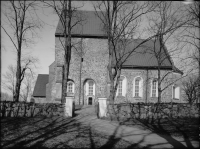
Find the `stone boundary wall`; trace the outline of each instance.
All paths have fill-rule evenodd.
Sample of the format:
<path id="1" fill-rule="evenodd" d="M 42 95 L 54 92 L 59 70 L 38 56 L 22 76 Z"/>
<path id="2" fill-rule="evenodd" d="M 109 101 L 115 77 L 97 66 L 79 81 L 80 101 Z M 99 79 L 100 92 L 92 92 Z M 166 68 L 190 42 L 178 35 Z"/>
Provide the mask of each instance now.
<path id="1" fill-rule="evenodd" d="M 28 117 L 45 116 L 47 117 L 52 116 L 63 116 L 64 112 L 64 104 L 52 103 L 35 103 L 21 102 L 5 101 L 1 101 L 0 104 L 0 117 Z"/>
<path id="2" fill-rule="evenodd" d="M 140 118 L 142 119 L 155 117 L 153 118 L 164 118 L 168 117 L 175 118 L 194 117 L 199 118 L 199 109 L 200 103 L 191 105 L 186 103 L 172 103 L 174 104 L 168 103 L 163 103 L 159 104 L 159 108 L 156 113 L 156 105 L 158 104 L 151 103 L 147 104 L 141 103 L 124 103 L 120 104 L 117 104 L 109 105 L 108 110 L 113 108 L 110 116 L 107 112 L 107 118 L 112 119 L 124 120 L 133 118 Z M 103 119 L 105 118 L 104 116 Z"/>

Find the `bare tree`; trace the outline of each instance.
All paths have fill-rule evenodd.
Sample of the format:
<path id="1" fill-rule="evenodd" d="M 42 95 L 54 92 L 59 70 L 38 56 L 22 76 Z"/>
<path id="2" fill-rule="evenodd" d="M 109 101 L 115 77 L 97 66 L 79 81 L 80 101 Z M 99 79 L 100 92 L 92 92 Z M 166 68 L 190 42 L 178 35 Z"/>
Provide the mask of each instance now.
<path id="1" fill-rule="evenodd" d="M 165 66 L 165 62 L 168 58 L 172 63 L 173 70 L 177 70 L 177 69 L 174 65 L 172 59 L 170 58 L 176 54 L 174 53 L 178 54 L 180 50 L 184 45 L 172 44 L 171 40 L 172 41 L 173 41 L 175 34 L 176 36 L 180 30 L 181 32 L 181 28 L 189 21 L 186 19 L 184 19 L 188 16 L 183 17 L 184 15 L 181 10 L 182 6 L 177 5 L 176 2 L 169 1 L 165 2 L 163 1 L 161 2 L 152 2 L 157 6 L 152 15 L 151 16 L 153 17 L 149 17 L 149 28 L 150 34 L 154 35 L 155 36 L 154 41 L 154 45 L 153 49 L 148 50 L 156 59 L 158 65 L 157 69 L 158 73 L 157 72 L 158 92 L 158 103 L 162 102 L 161 101 L 162 92 L 169 86 L 171 85 L 180 79 L 180 76 L 178 79 L 174 79 L 167 83 L 168 84 L 163 83 L 170 79 L 166 79 L 175 71 L 168 71 L 162 74 L 161 67 Z M 167 50 L 166 46 L 169 42 L 171 45 L 170 49 Z M 174 77 L 170 77 L 171 80 Z M 170 52 L 172 54 L 169 54 L 169 50 Z"/>
<path id="2" fill-rule="evenodd" d="M 14 96 L 14 101 L 19 101 L 20 90 L 22 81 L 23 81 L 26 70 L 30 68 L 28 67 L 32 63 L 31 59 L 22 69 L 22 53 L 23 55 L 22 49 L 25 48 L 29 47 L 30 45 L 34 43 L 33 37 L 34 38 L 35 38 L 37 34 L 36 30 L 40 28 L 41 28 L 41 26 L 40 22 L 36 16 L 36 9 L 37 5 L 36 1 L 27 1 L 25 0 L 21 1 L 17 1 L 11 0 L 7 6 L 8 6 L 3 13 L 9 23 L 7 25 L 10 27 L 8 30 L 6 25 L 5 26 L 1 25 L 1 27 L 9 38 L 17 52 L 17 59 L 16 80 Z M 12 30 L 12 32 L 9 32 L 9 29 Z"/>
<path id="3" fill-rule="evenodd" d="M 129 51 L 126 50 L 126 47 L 132 42 L 131 39 L 135 36 L 136 39 L 137 37 L 137 30 L 142 16 L 150 12 L 154 9 L 154 8 L 153 4 L 152 7 L 149 7 L 149 2 L 124 1 L 102 1 L 94 7 L 96 12 L 100 11 L 100 13 L 96 13 L 97 15 L 101 20 L 104 26 L 104 30 L 108 37 L 109 59 L 108 69 L 110 81 L 110 90 L 109 99 L 107 103 L 113 103 L 114 101 L 117 88 L 120 77 L 122 66 L 125 61 L 133 54 L 136 49 L 149 40 L 154 37 L 149 37 L 149 38 L 143 41 Z"/>
<path id="4" fill-rule="evenodd" d="M 11 93 L 13 97 L 12 98 L 14 97 L 15 93 L 16 76 L 16 67 L 12 65 L 9 65 L 8 67 L 8 71 L 3 75 L 2 86 L 3 88 Z"/>
<path id="5" fill-rule="evenodd" d="M 198 82 L 200 78 L 196 76 L 191 76 L 193 77 L 190 77 L 186 80 L 182 82 L 183 86 L 183 90 L 185 94 L 185 98 L 184 96 L 185 100 L 186 100 L 191 104 L 198 101 L 197 98 L 198 100 Z"/>
<path id="6" fill-rule="evenodd" d="M 22 82 L 20 89 L 19 96 L 22 96 L 27 88 L 28 85 L 28 91 L 27 91 L 29 94 L 33 86 L 31 88 L 31 84 L 33 84 L 34 78 L 34 68 L 36 68 L 36 65 L 38 61 L 38 59 L 33 57 L 27 57 L 22 59 L 21 67 L 23 71 L 22 70 L 22 75 L 21 77 L 23 78 L 21 84 Z M 3 76 L 3 80 L 2 82 L 4 89 L 8 91 L 12 94 L 13 98 L 13 101 L 15 101 L 14 98 L 16 90 L 16 77 L 17 67 L 12 65 L 9 65 L 8 70 Z M 25 81 L 24 79 L 25 77 Z"/>
<path id="7" fill-rule="evenodd" d="M 69 74 L 69 70 L 71 57 L 71 49 L 76 45 L 72 43 L 72 39 L 71 35 L 72 29 L 82 21 L 80 15 L 77 15 L 76 11 L 78 7 L 73 7 L 72 4 L 71 0 L 61 0 L 59 1 L 47 2 L 43 1 L 46 6 L 49 7 L 53 8 L 53 9 L 56 13 L 58 16 L 61 23 L 61 25 L 63 29 L 64 41 L 59 37 L 59 39 L 63 49 L 64 49 L 64 62 L 62 74 L 62 95 L 61 99 L 63 103 L 67 95 L 66 90 L 67 92 L 67 83 Z"/>
<path id="8" fill-rule="evenodd" d="M 188 53 L 188 54 L 187 58 L 191 60 L 191 61 L 190 65 L 193 66 L 194 71 L 198 73 L 200 76 L 200 18 L 200 2 L 196 1 L 195 0 L 192 4 L 186 5 L 185 6 L 186 10 L 185 8 L 186 13 L 189 15 L 188 21 L 189 20 L 186 26 L 186 29 L 180 41 L 188 44 L 190 48 L 193 47 L 193 52 Z M 200 102 L 200 80 L 197 81 L 199 81 L 198 84 L 198 102 Z M 190 51 L 192 51 L 191 49 Z"/>
<path id="9" fill-rule="evenodd" d="M 1 96 L 0 101 L 12 101 L 13 99 L 9 94 L 5 92 L 1 92 Z"/>
<path id="10" fill-rule="evenodd" d="M 34 85 L 36 81 L 36 78 L 34 73 L 26 73 L 26 74 L 23 81 L 21 92 L 21 94 L 20 94 L 23 100 L 23 101 L 27 102 L 28 100 L 28 98 L 30 98 L 33 92 Z"/>

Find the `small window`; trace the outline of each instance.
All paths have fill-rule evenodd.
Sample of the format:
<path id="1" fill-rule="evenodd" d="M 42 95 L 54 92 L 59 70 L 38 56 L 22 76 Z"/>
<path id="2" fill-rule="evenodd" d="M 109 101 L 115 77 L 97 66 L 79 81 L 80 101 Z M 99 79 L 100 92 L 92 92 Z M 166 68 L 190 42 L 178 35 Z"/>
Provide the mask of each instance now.
<path id="1" fill-rule="evenodd" d="M 72 93 L 72 86 L 73 84 L 72 83 L 68 83 L 68 92 L 71 93 Z"/>
<path id="2" fill-rule="evenodd" d="M 137 78 L 135 81 L 135 97 L 139 97 L 139 84 L 140 78 Z"/>
<path id="3" fill-rule="evenodd" d="M 135 77 L 133 83 L 133 97 L 142 97 L 143 95 L 143 81 L 141 77 Z"/>
<path id="4" fill-rule="evenodd" d="M 173 85 L 172 88 L 172 98 L 175 99 L 180 99 L 180 87 L 175 85 Z"/>
<path id="5" fill-rule="evenodd" d="M 67 92 L 70 93 L 74 93 L 74 83 L 72 82 L 68 82 L 67 85 Z"/>
<path id="6" fill-rule="evenodd" d="M 126 94 L 126 78 L 124 76 L 120 76 L 117 88 L 116 95 L 117 96 L 124 96 L 125 98 Z"/>
<path id="7" fill-rule="evenodd" d="M 151 93 L 151 97 L 158 97 L 158 83 L 156 79 L 155 78 L 152 82 L 152 88 Z"/>

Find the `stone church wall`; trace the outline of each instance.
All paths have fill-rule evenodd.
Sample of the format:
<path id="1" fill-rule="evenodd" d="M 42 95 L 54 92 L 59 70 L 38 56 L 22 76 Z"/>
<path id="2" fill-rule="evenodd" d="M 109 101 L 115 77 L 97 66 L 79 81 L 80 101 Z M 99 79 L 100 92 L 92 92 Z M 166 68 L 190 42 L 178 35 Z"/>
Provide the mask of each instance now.
<path id="1" fill-rule="evenodd" d="M 85 94 L 85 88 L 84 84 L 87 79 L 92 79 L 95 83 L 95 95 L 94 97 L 96 102 L 99 97 L 107 97 L 109 93 L 107 86 L 108 70 L 107 72 L 108 60 L 109 57 L 108 52 L 108 48 L 107 39 L 82 38 L 82 42 L 80 38 L 73 38 L 72 41 L 72 53 L 70 65 L 69 78 L 73 80 L 75 84 L 75 91 L 74 95 L 76 104 L 80 103 L 81 105 L 84 101 L 84 104 L 87 104 L 87 98 L 88 98 Z M 152 102 L 156 102 L 157 98 L 150 97 L 151 83 L 151 79 L 157 77 L 157 70 L 148 70 L 148 81 L 147 78 L 147 70 L 143 69 L 122 69 L 121 75 L 126 77 L 127 81 L 127 88 L 125 97 L 121 96 L 121 97 L 117 96 L 115 101 L 116 103 L 129 102 L 133 103 L 136 102 Z M 56 45 L 55 50 L 55 62 L 50 65 L 49 70 L 49 82 L 47 85 L 47 99 L 48 101 L 61 103 L 62 83 L 62 67 L 64 63 L 64 50 L 62 44 L 64 45 L 64 37 L 56 37 L 55 41 Z M 172 87 L 170 83 L 180 77 L 180 74 L 172 73 L 166 77 L 162 84 L 162 88 L 169 85 L 162 93 L 162 102 L 181 102 L 182 99 L 177 101 L 178 100 L 172 100 Z M 143 81 L 143 98 L 137 98 L 133 97 L 133 81 L 136 76 L 142 77 Z M 161 77 L 170 71 L 169 70 L 161 70 Z M 80 68 L 82 64 L 81 77 L 81 83 L 80 80 Z M 81 48 L 82 50 L 82 60 L 81 57 Z"/>
<path id="2" fill-rule="evenodd" d="M 108 51 L 107 40 L 105 39 L 83 38 L 82 43 L 82 56 L 83 60 L 81 63 L 81 40 L 80 38 L 76 38 L 72 41 L 74 46 L 76 46 L 76 48 L 72 48 L 72 53 L 70 67 L 69 75 L 69 79 L 73 80 L 75 84 L 75 92 L 74 94 L 75 98 L 75 102 L 78 103 L 79 102 L 80 82 L 80 65 L 82 65 L 81 78 L 81 97 L 80 101 L 82 104 L 82 102 L 86 103 L 87 99 L 85 95 L 85 91 L 84 86 L 85 80 L 90 79 L 94 80 L 95 84 L 95 99 L 106 96 L 107 92 L 107 81 L 106 83 L 107 77 L 108 53 Z M 63 59 L 64 55 L 64 51 L 63 49 L 60 41 L 64 41 L 64 38 L 58 39 L 60 38 L 56 38 L 56 53 L 55 51 L 56 59 L 56 66 L 57 64 L 55 77 L 57 86 L 62 82 L 62 66 L 64 63 Z M 59 86 L 56 90 L 57 94 L 61 90 L 62 86 L 60 85 Z"/>
<path id="3" fill-rule="evenodd" d="M 116 96 L 115 103 L 121 103 L 132 102 L 130 103 L 141 102 L 146 103 L 146 101 L 149 102 L 157 102 L 157 97 L 155 98 L 154 96 L 154 98 L 150 96 L 151 92 L 151 81 L 153 78 L 157 78 L 157 70 L 148 70 L 148 80 L 147 77 L 147 70 L 143 69 L 122 69 L 121 74 L 123 76 L 127 78 L 126 96 Z M 181 75 L 172 73 L 170 70 L 161 70 L 161 77 L 162 79 L 164 75 L 168 73 L 167 77 L 162 81 L 161 85 L 161 89 L 165 88 L 166 86 L 166 89 L 164 89 L 161 95 L 162 95 L 162 97 L 161 101 L 164 102 L 171 102 L 171 101 L 179 103 L 183 100 L 182 99 L 181 95 L 179 100 L 172 99 L 172 85 L 171 83 L 177 80 L 181 77 Z M 133 81 L 135 77 L 137 77 L 140 76 L 143 80 L 143 97 L 141 98 L 137 98 L 133 97 Z"/>

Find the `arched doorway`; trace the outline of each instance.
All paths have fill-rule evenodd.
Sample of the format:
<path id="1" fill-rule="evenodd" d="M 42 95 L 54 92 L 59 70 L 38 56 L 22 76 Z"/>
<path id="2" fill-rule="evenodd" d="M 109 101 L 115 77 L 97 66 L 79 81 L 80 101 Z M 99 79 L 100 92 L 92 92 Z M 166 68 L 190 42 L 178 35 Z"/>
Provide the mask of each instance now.
<path id="1" fill-rule="evenodd" d="M 90 79 L 86 79 L 84 83 L 84 88 L 83 86 L 84 90 L 84 98 L 83 101 L 84 99 L 84 104 L 89 105 L 94 105 L 95 99 L 95 84 L 94 80 Z"/>

